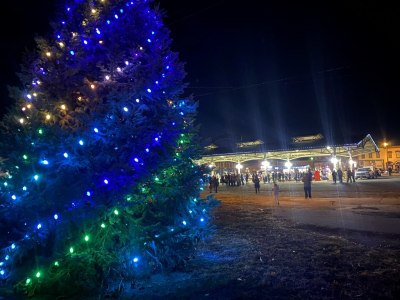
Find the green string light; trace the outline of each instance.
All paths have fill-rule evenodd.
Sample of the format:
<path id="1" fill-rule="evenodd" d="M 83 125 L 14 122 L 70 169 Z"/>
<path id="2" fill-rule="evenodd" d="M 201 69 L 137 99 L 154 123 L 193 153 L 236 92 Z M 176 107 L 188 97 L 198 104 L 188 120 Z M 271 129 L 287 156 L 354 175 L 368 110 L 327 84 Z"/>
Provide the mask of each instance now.
<path id="1" fill-rule="evenodd" d="M 114 210 L 114 212 L 117 216 L 118 215 L 118 211 L 116 210 Z"/>
<path id="2" fill-rule="evenodd" d="M 28 159 L 27 155 L 23 155 L 23 157 L 26 161 L 27 157 Z"/>
<path id="3" fill-rule="evenodd" d="M 88 241 L 89 240 L 89 236 L 85 236 L 85 241 Z"/>
<path id="4" fill-rule="evenodd" d="M 39 134 L 42 134 L 43 133 L 42 129 L 39 129 Z"/>
<path id="5" fill-rule="evenodd" d="M 105 228 L 105 224 L 103 222 L 101 225 L 102 228 Z"/>
<path id="6" fill-rule="evenodd" d="M 70 251 L 71 255 L 74 251 L 74 250 L 71 246 Z"/>
<path id="7" fill-rule="evenodd" d="M 54 264 L 55 266 L 59 266 L 59 264 L 57 260 Z"/>
<path id="8" fill-rule="evenodd" d="M 38 277 L 39 278 L 41 274 L 40 272 L 37 272 L 36 277 Z"/>
<path id="9" fill-rule="evenodd" d="M 32 281 L 31 280 L 29 277 L 26 281 L 26 284 L 28 284 Z"/>

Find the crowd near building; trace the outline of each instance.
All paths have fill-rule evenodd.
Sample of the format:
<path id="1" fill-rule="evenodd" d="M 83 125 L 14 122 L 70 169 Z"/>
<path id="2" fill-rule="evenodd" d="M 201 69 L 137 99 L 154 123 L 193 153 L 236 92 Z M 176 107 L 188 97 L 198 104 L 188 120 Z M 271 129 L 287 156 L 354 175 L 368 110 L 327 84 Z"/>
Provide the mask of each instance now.
<path id="1" fill-rule="evenodd" d="M 227 178 L 241 178 L 236 181 L 236 185 L 246 181 L 246 177 L 251 179 L 255 174 L 264 182 L 299 180 L 304 173 L 311 171 L 314 175 L 313 180 L 325 180 L 332 179 L 338 171 L 345 180 L 359 168 L 368 167 L 379 175 L 389 170 L 398 173 L 400 166 L 400 146 L 391 145 L 385 142 L 378 146 L 370 135 L 355 136 L 326 139 L 320 134 L 310 136 L 292 137 L 285 145 L 279 144 L 268 144 L 260 140 L 245 142 L 240 141 L 229 147 L 218 147 L 219 138 L 215 139 L 206 147 L 202 159 L 198 162 L 208 164 L 212 170 L 212 174 L 216 176 L 222 184 L 235 181 Z M 231 138 L 224 135 L 223 139 Z"/>

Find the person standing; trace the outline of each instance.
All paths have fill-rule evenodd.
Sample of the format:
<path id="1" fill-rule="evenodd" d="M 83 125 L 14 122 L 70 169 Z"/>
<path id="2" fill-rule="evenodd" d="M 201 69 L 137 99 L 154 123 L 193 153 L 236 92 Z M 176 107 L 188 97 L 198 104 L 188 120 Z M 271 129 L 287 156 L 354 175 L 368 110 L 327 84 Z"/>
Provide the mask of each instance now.
<path id="1" fill-rule="evenodd" d="M 390 165 L 388 168 L 388 173 L 390 177 L 392 173 L 392 169 Z"/>
<path id="2" fill-rule="evenodd" d="M 336 183 L 337 179 L 337 173 L 335 169 L 333 169 L 332 174 L 333 182 Z"/>
<path id="3" fill-rule="evenodd" d="M 274 197 L 274 199 L 277 203 L 279 206 L 279 187 L 275 182 L 272 188 L 273 193 Z"/>
<path id="4" fill-rule="evenodd" d="M 347 184 L 350 180 L 350 184 L 352 181 L 351 176 L 352 178 L 352 173 L 349 167 L 347 170 Z"/>
<path id="5" fill-rule="evenodd" d="M 267 176 L 267 180 L 269 184 L 271 180 L 271 178 L 270 173 L 268 171 Z"/>
<path id="6" fill-rule="evenodd" d="M 355 183 L 355 169 L 353 168 L 351 172 L 351 177 L 354 183 Z"/>
<path id="7" fill-rule="evenodd" d="M 241 185 L 244 185 L 244 176 L 242 172 L 240 176 L 241 181 Z"/>
<path id="8" fill-rule="evenodd" d="M 249 175 L 247 172 L 245 176 L 246 184 L 247 184 L 249 179 Z"/>
<path id="9" fill-rule="evenodd" d="M 215 189 L 215 193 L 217 193 L 217 189 L 219 184 L 218 179 L 216 176 L 213 176 L 211 185 L 213 189 L 214 188 Z"/>
<path id="10" fill-rule="evenodd" d="M 258 193 L 256 192 L 260 193 L 260 181 L 258 177 L 259 176 L 255 176 L 253 180 L 254 181 L 254 185 L 256 194 Z"/>
<path id="11" fill-rule="evenodd" d="M 309 174 L 305 174 L 302 179 L 302 181 L 304 184 L 305 199 L 309 198 L 313 198 L 311 196 L 311 179 Z"/>
<path id="12" fill-rule="evenodd" d="M 212 177 L 210 177 L 209 182 L 209 188 L 211 194 L 212 192 Z"/>
<path id="13" fill-rule="evenodd" d="M 342 183 L 343 175 L 343 173 L 340 167 L 337 172 L 338 178 L 340 183 Z"/>

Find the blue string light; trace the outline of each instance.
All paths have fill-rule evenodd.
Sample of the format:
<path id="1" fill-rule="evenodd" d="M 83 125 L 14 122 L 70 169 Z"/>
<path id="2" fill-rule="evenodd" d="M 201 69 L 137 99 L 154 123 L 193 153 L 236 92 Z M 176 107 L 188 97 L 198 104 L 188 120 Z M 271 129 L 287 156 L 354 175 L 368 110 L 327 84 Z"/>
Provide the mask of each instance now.
<path id="1" fill-rule="evenodd" d="M 87 191 L 86 195 L 87 193 L 87 197 L 88 195 L 90 198 L 91 194 L 90 191 Z"/>
<path id="2" fill-rule="evenodd" d="M 151 89 L 147 89 L 147 92 L 150 93 L 152 92 Z"/>
<path id="3" fill-rule="evenodd" d="M 84 39 L 84 44 L 87 45 L 89 43 L 85 40 Z"/>
<path id="4" fill-rule="evenodd" d="M 68 158 L 68 153 L 65 153 L 63 154 L 65 158 Z"/>
<path id="5" fill-rule="evenodd" d="M 16 196 L 14 195 L 12 195 L 12 199 L 15 200 L 16 200 Z"/>
<path id="6" fill-rule="evenodd" d="M 43 226 L 40 224 L 39 224 L 37 225 L 37 229 L 39 229 Z"/>
<path id="7" fill-rule="evenodd" d="M 134 160 L 135 162 L 139 162 L 138 158 L 135 158 Z"/>
<path id="8" fill-rule="evenodd" d="M 96 128 L 94 128 L 94 130 L 97 134 L 99 130 Z"/>
<path id="9" fill-rule="evenodd" d="M 23 188 L 23 191 L 26 191 L 27 189 L 27 187 L 25 185 Z"/>
<path id="10" fill-rule="evenodd" d="M 118 19 L 118 15 L 116 13 L 115 15 L 115 19 Z"/>
<path id="11" fill-rule="evenodd" d="M 105 179 L 104 182 L 106 184 L 108 184 L 109 183 L 107 179 Z"/>
<path id="12" fill-rule="evenodd" d="M 139 103 L 141 101 L 138 99 L 136 99 L 136 102 Z"/>
<path id="13" fill-rule="evenodd" d="M 149 150 L 147 147 L 145 150 L 148 154 Z"/>
<path id="14" fill-rule="evenodd" d="M 110 22 L 111 21 L 107 20 L 107 24 L 110 24 Z"/>
<path id="15" fill-rule="evenodd" d="M 58 219 L 58 215 L 56 213 L 54 216 L 55 221 L 56 220 Z"/>
<path id="16" fill-rule="evenodd" d="M 125 107 L 122 109 L 126 112 L 128 112 L 128 108 L 126 107 Z"/>
<path id="17" fill-rule="evenodd" d="M 80 140 L 79 143 L 81 145 L 83 145 L 84 144 L 82 140 Z"/>
<path id="18" fill-rule="evenodd" d="M 71 55 L 75 55 L 74 51 L 71 50 L 70 53 Z"/>

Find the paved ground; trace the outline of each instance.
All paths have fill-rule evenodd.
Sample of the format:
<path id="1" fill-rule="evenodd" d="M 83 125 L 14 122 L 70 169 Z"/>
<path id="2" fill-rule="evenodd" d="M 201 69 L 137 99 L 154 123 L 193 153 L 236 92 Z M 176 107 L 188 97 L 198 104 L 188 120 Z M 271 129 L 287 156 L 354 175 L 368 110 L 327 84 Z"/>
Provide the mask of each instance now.
<path id="1" fill-rule="evenodd" d="M 287 182 L 277 183 L 280 187 L 280 206 L 276 205 L 272 199 L 271 189 L 272 184 L 261 184 L 261 193 L 256 195 L 252 184 L 236 187 L 229 187 L 221 184 L 218 192 L 215 196 L 223 202 L 237 200 L 245 202 L 261 203 L 266 205 L 266 208 L 273 208 L 273 213 L 277 216 L 300 223 L 333 228 L 393 234 L 400 234 L 400 176 L 387 176 L 372 180 L 359 180 L 354 183 L 339 183 L 335 184 L 331 181 L 312 182 L 312 199 L 304 199 L 303 183 Z M 209 193 L 205 191 L 204 196 Z"/>

